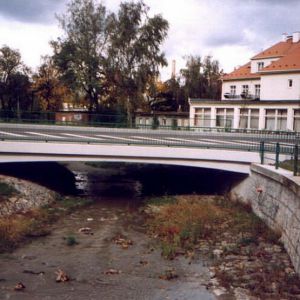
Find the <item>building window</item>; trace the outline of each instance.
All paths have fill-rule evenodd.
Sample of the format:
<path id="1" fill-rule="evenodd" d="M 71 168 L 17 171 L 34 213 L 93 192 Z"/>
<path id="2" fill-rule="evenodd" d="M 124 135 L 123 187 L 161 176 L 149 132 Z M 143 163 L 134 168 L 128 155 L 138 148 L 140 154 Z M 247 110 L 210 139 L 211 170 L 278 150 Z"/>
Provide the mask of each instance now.
<path id="1" fill-rule="evenodd" d="M 240 109 L 240 119 L 239 128 L 244 129 L 258 129 L 259 123 L 259 109 Z"/>
<path id="2" fill-rule="evenodd" d="M 240 109 L 240 115 L 239 128 L 243 129 L 247 129 L 248 127 L 248 119 L 249 115 L 248 114 L 249 110 L 247 109 Z"/>
<path id="3" fill-rule="evenodd" d="M 292 79 L 288 79 L 288 87 L 291 88 L 292 88 L 293 84 L 293 80 Z"/>
<path id="4" fill-rule="evenodd" d="M 296 109 L 295 111 L 294 109 L 294 123 L 293 127 L 294 131 L 299 132 L 300 132 L 300 109 Z"/>
<path id="5" fill-rule="evenodd" d="M 142 125 L 143 125 L 143 118 L 139 118 L 139 124 Z"/>
<path id="6" fill-rule="evenodd" d="M 259 109 L 251 109 L 250 112 L 250 128 L 253 129 L 258 129 L 259 127 Z"/>
<path id="7" fill-rule="evenodd" d="M 149 119 L 150 118 L 146 118 L 145 120 L 145 124 L 148 125 L 150 124 Z"/>
<path id="8" fill-rule="evenodd" d="M 287 128 L 287 110 L 285 109 L 278 109 L 277 112 L 277 124 L 276 129 L 279 130 L 286 130 Z"/>
<path id="9" fill-rule="evenodd" d="M 232 86 L 230 86 L 230 94 L 231 96 L 235 96 L 236 94 L 236 86 L 234 85 Z"/>
<path id="10" fill-rule="evenodd" d="M 258 71 L 264 68 L 264 62 L 260 62 L 256 65 L 258 66 Z"/>
<path id="11" fill-rule="evenodd" d="M 269 130 L 273 130 L 277 129 L 275 127 L 275 118 L 276 110 L 274 109 L 268 109 L 266 110 L 265 125 L 265 129 Z"/>
<path id="12" fill-rule="evenodd" d="M 167 125 L 167 121 L 164 117 L 162 120 L 162 125 L 165 126 Z"/>
<path id="13" fill-rule="evenodd" d="M 255 99 L 260 99 L 260 88 L 261 88 L 260 84 L 256 84 L 258 85 L 255 85 Z"/>
<path id="14" fill-rule="evenodd" d="M 211 108 L 198 108 L 196 109 L 195 110 L 195 117 L 194 124 L 195 126 L 204 127 L 210 127 L 211 121 Z"/>
<path id="15" fill-rule="evenodd" d="M 249 85 L 242 85 L 242 91 L 241 96 L 242 98 L 246 98 L 248 95 L 249 89 Z"/>
<path id="16" fill-rule="evenodd" d="M 217 108 L 216 122 L 216 126 L 219 127 L 232 127 L 233 123 L 234 111 L 234 109 L 224 108 Z"/>
<path id="17" fill-rule="evenodd" d="M 285 109 L 268 109 L 266 110 L 265 125 L 265 129 L 270 130 L 286 130 L 287 126 L 287 110 Z"/>

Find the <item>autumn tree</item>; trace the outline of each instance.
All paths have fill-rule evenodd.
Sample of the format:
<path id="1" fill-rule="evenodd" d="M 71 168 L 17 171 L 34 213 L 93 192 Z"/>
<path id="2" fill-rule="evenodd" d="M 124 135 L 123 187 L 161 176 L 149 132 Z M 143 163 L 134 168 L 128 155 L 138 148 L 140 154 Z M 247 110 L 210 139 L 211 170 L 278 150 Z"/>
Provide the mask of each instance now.
<path id="1" fill-rule="evenodd" d="M 60 75 L 58 70 L 53 63 L 53 59 L 48 56 L 43 57 L 43 62 L 39 68 L 37 73 L 33 75 L 33 80 L 32 89 L 38 101 L 39 109 L 46 110 L 58 110 L 62 108 L 63 104 L 69 102 L 74 99 L 74 95 L 70 90 L 60 79 Z"/>
<path id="2" fill-rule="evenodd" d="M 104 68 L 107 50 L 108 30 L 109 18 L 106 12 L 106 8 L 101 4 L 96 4 L 94 0 L 72 0 L 68 5 L 67 14 L 58 17 L 60 25 L 64 32 L 64 36 L 52 42 L 54 53 L 54 61 L 62 75 L 64 82 L 74 89 L 80 89 L 86 96 L 89 102 L 89 109 L 98 111 L 101 95 L 105 93 L 105 79 Z"/>
<path id="3" fill-rule="evenodd" d="M 151 17 L 148 16 L 149 8 L 141 1 L 136 2 L 127 2 L 121 3 L 118 13 L 111 15 L 111 21 L 109 29 L 109 37 L 108 60 L 107 67 L 110 75 L 110 79 L 117 88 L 122 99 L 124 100 L 127 111 L 128 120 L 131 121 L 132 112 L 137 108 L 139 99 L 142 98 L 148 84 L 151 79 L 159 74 L 158 67 L 167 65 L 164 53 L 160 49 L 161 45 L 167 36 L 168 26 L 168 22 L 160 15 L 155 15 Z"/>

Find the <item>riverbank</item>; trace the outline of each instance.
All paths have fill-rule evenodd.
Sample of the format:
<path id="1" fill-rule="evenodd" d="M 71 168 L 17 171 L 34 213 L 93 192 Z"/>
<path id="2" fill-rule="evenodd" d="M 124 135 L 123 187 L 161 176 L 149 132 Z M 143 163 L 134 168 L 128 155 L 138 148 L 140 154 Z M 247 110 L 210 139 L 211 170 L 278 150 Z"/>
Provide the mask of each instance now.
<path id="1" fill-rule="evenodd" d="M 234 295 L 239 299 L 300 299 L 300 281 L 282 244 L 279 240 L 280 236 L 268 229 L 262 221 L 252 213 L 250 207 L 232 202 L 224 197 L 182 196 L 174 199 L 170 203 L 170 198 L 160 199 L 159 203 L 151 202 L 145 210 L 150 216 L 148 223 L 149 233 L 158 238 L 161 244 L 162 254 L 169 259 L 173 259 L 182 254 L 190 257 L 199 256 L 212 258 L 213 262 L 210 267 L 210 277 L 206 287 L 217 295 L 224 295 L 229 294 Z"/>
<path id="2" fill-rule="evenodd" d="M 101 198 L 101 200 L 94 199 L 93 203 L 61 218 L 52 225 L 51 234 L 34 240 L 30 243 L 16 249 L 13 253 L 0 255 L 0 299 L 58 299 L 109 299 L 152 299 L 156 300 L 167 299 L 195 299 L 212 300 L 217 298 L 207 290 L 204 284 L 209 279 L 209 271 L 204 260 L 196 259 L 192 260 L 184 257 L 171 261 L 164 259 L 161 254 L 156 242 L 146 234 L 144 215 L 133 205 L 130 199 Z M 18 282 L 26 288 L 16 289 Z M 58 273 L 66 276 L 58 278 Z"/>
<path id="3" fill-rule="evenodd" d="M 8 176 L 0 175 L 0 253 L 11 251 L 36 237 L 40 237 L 50 234 L 51 230 L 51 224 L 72 211 L 76 208 L 81 207 L 90 202 L 86 200 L 74 197 L 64 197 L 57 193 L 44 187 L 29 181 Z"/>

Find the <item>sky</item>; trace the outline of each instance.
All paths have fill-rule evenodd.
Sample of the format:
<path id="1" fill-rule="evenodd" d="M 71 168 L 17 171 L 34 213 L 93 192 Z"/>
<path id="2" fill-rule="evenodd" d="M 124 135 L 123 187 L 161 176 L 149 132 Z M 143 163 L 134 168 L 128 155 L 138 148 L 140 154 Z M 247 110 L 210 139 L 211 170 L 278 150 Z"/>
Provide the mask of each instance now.
<path id="1" fill-rule="evenodd" d="M 185 66 L 185 57 L 189 55 L 198 55 L 202 57 L 209 55 L 218 60 L 224 72 L 231 72 L 235 67 L 247 63 L 252 56 L 264 49 L 281 40 L 282 34 L 300 31 L 300 0 L 169 0 L 143 0 L 150 8 L 150 15 L 160 14 L 169 21 L 169 27 L 168 37 L 162 46 L 163 50 L 170 65 L 161 71 L 163 80 L 170 79 L 172 60 L 176 60 L 176 73 Z M 66 3 L 71 0 L 0 0 L 0 46 L 7 45 L 12 48 L 20 50 L 24 62 L 34 70 L 40 65 L 42 55 L 51 54 L 50 41 L 62 35 L 62 33 L 55 15 L 61 15 L 66 9 Z M 116 11 L 121 1 L 117 0 L 105 0 L 101 2 L 111 11 Z"/>

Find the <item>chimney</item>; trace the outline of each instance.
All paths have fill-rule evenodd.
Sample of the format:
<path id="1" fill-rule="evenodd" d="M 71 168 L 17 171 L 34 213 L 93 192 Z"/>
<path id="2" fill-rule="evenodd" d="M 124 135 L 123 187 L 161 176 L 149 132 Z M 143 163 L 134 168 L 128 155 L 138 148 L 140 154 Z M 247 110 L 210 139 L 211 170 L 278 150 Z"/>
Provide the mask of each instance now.
<path id="1" fill-rule="evenodd" d="M 300 40 L 300 32 L 298 31 L 299 32 L 294 32 L 292 36 L 293 36 L 293 43 L 298 43 Z"/>
<path id="2" fill-rule="evenodd" d="M 286 42 L 288 37 L 288 34 L 287 33 L 283 33 L 282 36 L 282 42 Z"/>
<path id="3" fill-rule="evenodd" d="M 172 60 L 172 72 L 171 77 L 174 78 L 175 78 L 176 74 L 176 60 Z"/>

